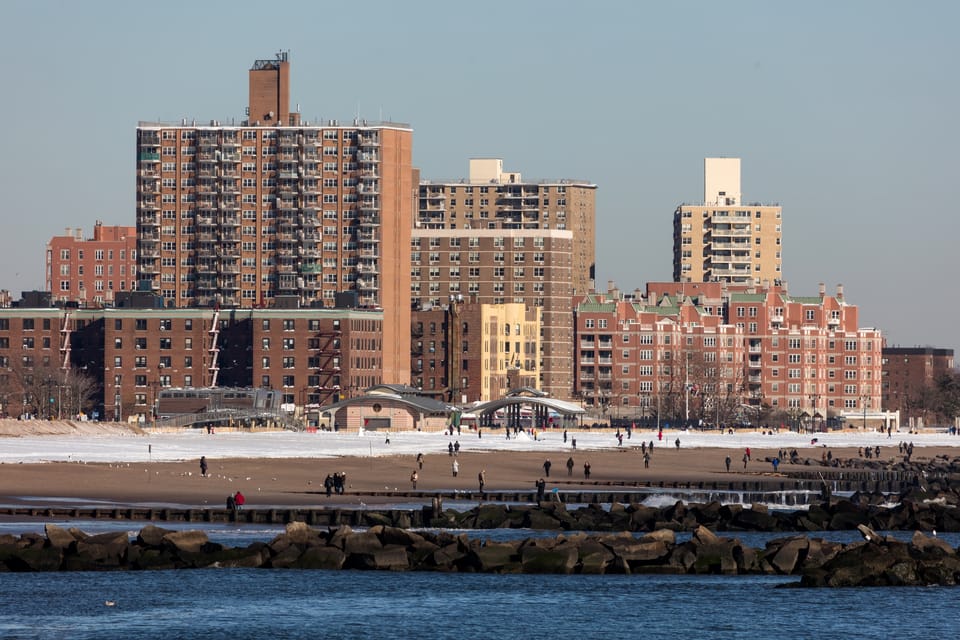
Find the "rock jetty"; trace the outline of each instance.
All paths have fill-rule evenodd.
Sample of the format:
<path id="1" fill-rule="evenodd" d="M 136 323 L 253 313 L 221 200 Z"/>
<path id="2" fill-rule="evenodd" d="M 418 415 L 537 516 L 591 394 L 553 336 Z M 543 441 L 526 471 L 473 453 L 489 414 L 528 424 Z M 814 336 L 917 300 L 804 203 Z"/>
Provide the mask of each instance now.
<path id="1" fill-rule="evenodd" d="M 960 555 L 942 540 L 917 532 L 909 543 L 889 540 L 862 526 L 865 541 L 846 545 L 798 535 L 770 540 L 763 549 L 748 547 L 735 538 L 721 537 L 701 525 L 686 542 L 678 542 L 672 529 L 661 529 L 638 537 L 626 532 L 611 534 L 561 534 L 553 538 L 530 538 L 499 543 L 446 532 L 431 533 L 378 525 L 359 532 L 347 526 L 322 530 L 295 521 L 270 542 L 258 542 L 236 549 L 210 541 L 203 531 L 172 531 L 148 524 L 133 540 L 125 531 L 89 535 L 77 529 L 46 525 L 45 534 L 0 535 L 0 571 L 27 572 L 226 568 L 417 571 L 476 573 L 573 574 L 760 574 L 800 576 L 800 581 L 787 586 L 830 587 L 899 585 L 956 585 L 960 579 Z"/>

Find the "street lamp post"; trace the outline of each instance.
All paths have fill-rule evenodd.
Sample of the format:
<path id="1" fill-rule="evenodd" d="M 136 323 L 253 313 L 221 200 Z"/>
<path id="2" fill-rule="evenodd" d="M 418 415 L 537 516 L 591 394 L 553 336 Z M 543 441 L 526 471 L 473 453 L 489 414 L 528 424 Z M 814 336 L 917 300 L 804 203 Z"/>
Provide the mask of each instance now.
<path id="1" fill-rule="evenodd" d="M 816 419 L 818 411 L 818 403 L 820 395 L 816 394 L 811 394 L 810 397 L 811 402 L 813 411 L 812 412 L 811 417 L 813 429 L 815 431 L 817 430 Z"/>

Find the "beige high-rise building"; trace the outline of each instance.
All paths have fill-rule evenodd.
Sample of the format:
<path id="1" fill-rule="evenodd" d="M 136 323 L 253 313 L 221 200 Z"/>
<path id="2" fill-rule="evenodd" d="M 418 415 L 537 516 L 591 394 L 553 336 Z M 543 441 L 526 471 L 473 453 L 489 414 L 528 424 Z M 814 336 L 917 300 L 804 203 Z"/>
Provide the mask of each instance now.
<path id="1" fill-rule="evenodd" d="M 449 304 L 451 297 L 470 303 L 499 305 L 521 303 L 541 311 L 541 334 L 539 360 L 540 377 L 538 387 L 552 396 L 564 399 L 572 397 L 573 377 L 572 250 L 575 234 L 568 230 L 480 228 L 418 229 L 413 230 L 411 265 L 411 297 L 414 308 L 425 309 Z"/>
<path id="2" fill-rule="evenodd" d="M 704 163 L 704 199 L 702 204 L 681 204 L 674 213 L 674 282 L 709 282 L 713 281 L 750 284 L 782 280 L 782 209 L 779 205 L 741 202 L 740 158 L 705 158 Z"/>
<path id="3" fill-rule="evenodd" d="M 247 119 L 238 124 L 215 121 L 171 124 L 141 122 L 137 129 L 137 226 L 139 287 L 162 295 L 166 306 L 275 307 L 352 307 L 383 310 L 383 382 L 409 383 L 410 281 L 409 277 L 410 233 L 414 221 L 412 195 L 416 189 L 412 159 L 412 130 L 409 125 L 360 121 L 309 123 L 289 106 L 290 69 L 286 53 L 273 60 L 257 60 L 250 70 Z"/>
<path id="4" fill-rule="evenodd" d="M 503 171 L 503 160 L 496 158 L 474 158 L 469 160 L 469 178 L 445 181 L 421 180 L 419 187 L 419 209 L 416 225 L 423 229 L 519 229 L 568 230 L 573 232 L 572 261 L 572 286 L 574 295 L 582 295 L 592 290 L 595 276 L 596 230 L 596 185 L 588 181 L 564 179 L 560 180 L 524 181 L 520 173 Z"/>

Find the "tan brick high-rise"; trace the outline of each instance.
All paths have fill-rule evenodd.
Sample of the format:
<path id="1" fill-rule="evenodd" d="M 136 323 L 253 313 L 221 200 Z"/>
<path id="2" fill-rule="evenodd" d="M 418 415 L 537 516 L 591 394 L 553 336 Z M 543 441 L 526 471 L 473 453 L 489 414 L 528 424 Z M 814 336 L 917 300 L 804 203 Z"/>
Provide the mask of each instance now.
<path id="1" fill-rule="evenodd" d="M 780 206 L 741 202 L 740 189 L 740 160 L 736 158 L 706 158 L 704 166 L 704 204 L 681 204 L 674 213 L 674 226 L 673 277 L 675 282 L 724 282 L 746 284 L 757 284 L 782 280 L 781 240 L 782 210 Z"/>
<path id="2" fill-rule="evenodd" d="M 286 54 L 280 53 L 275 60 L 257 60 L 249 72 L 248 118 L 240 123 L 182 121 L 179 125 L 141 122 L 137 129 L 137 215 L 139 287 L 161 294 L 167 306 L 273 307 L 278 306 L 348 306 L 384 310 L 382 380 L 388 383 L 409 383 L 410 272 L 410 234 L 413 223 L 412 129 L 408 125 L 360 121 L 309 123 L 290 110 L 290 69 Z"/>

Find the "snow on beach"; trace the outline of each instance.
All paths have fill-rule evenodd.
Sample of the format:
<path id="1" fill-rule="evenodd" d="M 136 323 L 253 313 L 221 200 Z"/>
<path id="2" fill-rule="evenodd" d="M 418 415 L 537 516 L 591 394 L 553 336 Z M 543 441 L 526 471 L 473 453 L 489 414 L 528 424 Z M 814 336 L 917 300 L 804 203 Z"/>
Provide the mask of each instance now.
<path id="1" fill-rule="evenodd" d="M 572 451 L 572 440 L 576 439 L 578 450 L 616 450 L 618 446 L 614 430 L 568 431 L 568 441 L 564 443 L 562 430 L 541 431 L 536 440 L 524 433 L 506 440 L 503 430 L 484 431 L 480 438 L 475 431 L 464 430 L 460 436 L 430 432 L 318 432 L 314 433 L 276 432 L 217 432 L 211 436 L 201 429 L 182 432 L 125 432 L 109 435 L 30 435 L 0 438 L 0 463 L 85 462 L 159 462 L 195 459 L 204 454 L 208 459 L 229 458 L 328 458 L 342 456 L 377 456 L 429 454 L 446 454 L 450 443 L 459 441 L 462 453 L 501 451 Z M 641 443 L 653 441 L 657 447 L 674 447 L 678 437 L 683 448 L 775 449 L 810 448 L 812 439 L 817 438 L 816 447 L 895 447 L 901 442 L 913 442 L 915 447 L 960 447 L 960 438 L 943 432 L 912 434 L 895 431 L 889 439 L 886 434 L 853 430 L 811 434 L 801 434 L 783 431 L 770 435 L 743 430 L 730 434 L 672 430 L 663 431 L 663 440 L 658 440 L 656 431 L 635 430 L 629 440 L 624 433 L 623 447 L 639 447 Z"/>

